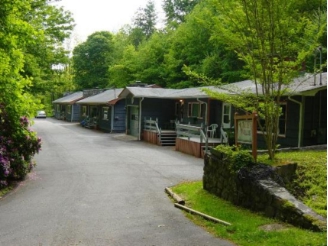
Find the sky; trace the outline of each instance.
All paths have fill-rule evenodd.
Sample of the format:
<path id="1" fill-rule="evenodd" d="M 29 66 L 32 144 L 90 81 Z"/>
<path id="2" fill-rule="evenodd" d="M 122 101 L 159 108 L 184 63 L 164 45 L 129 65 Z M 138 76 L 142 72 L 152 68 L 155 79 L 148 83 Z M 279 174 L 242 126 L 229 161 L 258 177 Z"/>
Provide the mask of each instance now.
<path id="1" fill-rule="evenodd" d="M 137 11 L 140 7 L 144 8 L 147 4 L 148 0 L 61 0 L 55 4 L 61 6 L 72 13 L 76 25 L 73 34 L 73 38 L 77 39 L 77 42 L 84 42 L 89 35 L 97 31 L 109 31 L 115 33 L 126 24 L 132 24 L 132 19 Z M 162 23 L 162 16 L 164 16 L 162 8 L 162 0 L 154 0 L 156 11 L 159 17 L 158 19 L 159 25 Z"/>

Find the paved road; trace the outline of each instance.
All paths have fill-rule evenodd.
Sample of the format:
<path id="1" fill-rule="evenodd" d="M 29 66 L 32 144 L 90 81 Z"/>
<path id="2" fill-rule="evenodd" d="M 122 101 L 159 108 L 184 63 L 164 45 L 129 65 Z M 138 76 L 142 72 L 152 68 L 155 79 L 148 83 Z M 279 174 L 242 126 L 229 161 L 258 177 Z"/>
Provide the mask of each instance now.
<path id="1" fill-rule="evenodd" d="M 171 147 L 160 147 L 130 139 L 121 134 L 107 134 L 83 128 L 78 125 L 52 119 L 38 119 L 33 127 L 42 139 L 42 151 L 36 156 L 37 166 L 27 179 L 14 191 L 0 200 L 0 245 L 12 246 L 31 245 L 35 246 L 46 245 L 106 245 L 117 246 L 186 245 L 190 246 L 211 245 L 233 245 L 228 242 L 213 237 L 208 233 L 188 220 L 181 211 L 174 207 L 171 201 L 164 192 L 164 188 L 186 180 L 202 179 L 203 160 L 174 151 Z"/>

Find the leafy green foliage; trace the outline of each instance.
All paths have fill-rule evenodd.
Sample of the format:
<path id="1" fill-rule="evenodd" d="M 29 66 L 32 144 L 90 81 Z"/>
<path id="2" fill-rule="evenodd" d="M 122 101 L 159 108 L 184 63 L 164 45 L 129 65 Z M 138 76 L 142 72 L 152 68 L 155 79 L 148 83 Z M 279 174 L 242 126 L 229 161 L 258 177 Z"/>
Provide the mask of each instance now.
<path id="1" fill-rule="evenodd" d="M 187 2 L 177 2 L 172 4 L 182 5 L 178 8 L 187 8 L 184 22 L 173 29 L 167 27 L 161 31 L 150 28 L 152 32 L 148 32 L 145 24 L 154 22 L 145 20 L 151 20 L 153 15 L 151 6 L 140 9 L 132 26 L 124 26 L 117 34 L 113 35 L 113 41 L 114 45 L 113 54 L 113 62 L 108 66 L 109 85 L 119 87 L 127 85 L 136 80 L 151 84 L 155 83 L 164 87 L 177 88 L 182 88 L 199 86 L 201 81 L 194 79 L 190 79 L 183 69 L 187 64 L 188 69 L 205 75 L 211 78 L 216 79 L 222 78 L 226 81 L 233 82 L 240 79 L 242 64 L 237 57 L 232 51 L 226 49 L 224 45 L 215 43 L 211 39 L 214 22 L 212 17 L 216 16 L 215 9 L 205 2 L 198 5 L 197 1 Z M 76 82 L 81 81 L 88 81 L 92 80 L 83 67 L 86 59 L 82 62 L 74 62 L 75 74 Z M 73 53 L 73 59 L 78 60 L 77 56 L 85 57 L 86 50 L 79 46 L 80 51 Z"/>
<path id="2" fill-rule="evenodd" d="M 191 71 L 208 77 L 211 81 L 220 79 L 226 82 L 234 82 L 240 79 L 240 72 L 242 68 L 242 63 L 238 60 L 236 55 L 231 51 L 226 49 L 225 45 L 212 40 L 212 35 L 215 22 L 212 20 L 216 14 L 214 8 L 209 5 L 207 1 L 203 1 L 194 7 L 192 11 L 185 18 L 185 22 L 181 23 L 174 32 L 171 33 L 170 41 L 171 45 L 168 53 L 164 62 L 165 67 L 169 76 L 167 76 L 167 84 L 171 87 L 179 88 L 184 87 L 193 87 L 198 86 L 204 82 L 196 76 L 190 76 L 191 74 L 186 74 L 185 68 Z"/>
<path id="3" fill-rule="evenodd" d="M 192 11 L 196 4 L 197 5 L 200 1 L 198 0 L 164 0 L 163 3 L 163 8 L 165 13 L 166 19 L 166 24 L 171 27 L 175 27 L 179 24 L 183 22 L 184 22 L 185 16 Z"/>
<path id="4" fill-rule="evenodd" d="M 211 1 L 211 3 L 217 11 L 212 39 L 225 44 L 227 48 L 236 52 L 238 56 L 245 64 L 247 78 L 252 79 L 256 87 L 255 97 L 250 93 L 238 90 L 233 91 L 238 95 L 239 99 L 234 101 L 236 107 L 252 112 L 257 112 L 260 117 L 265 120 L 265 125 L 261 125 L 261 120 L 259 123 L 264 135 L 270 158 L 274 158 L 277 145 L 278 129 L 279 118 L 281 111 L 279 104 L 284 93 L 283 85 L 288 85 L 298 74 L 307 58 L 311 55 L 314 49 L 319 46 L 318 41 L 326 28 L 326 23 L 320 23 L 318 24 L 294 11 L 298 1 L 294 0 L 287 3 L 281 0 L 268 1 L 258 0 L 244 1 L 246 0 L 223 0 L 221 1 Z M 229 100 L 219 93 L 216 98 L 220 100 L 224 99 Z"/>
<path id="5" fill-rule="evenodd" d="M 166 37 L 165 33 L 161 32 L 156 32 L 151 36 L 149 40 L 142 43 L 139 47 L 137 53 L 137 58 L 138 62 L 137 65 L 136 78 L 141 81 L 151 84 L 157 84 L 165 87 L 167 82 L 164 76 L 163 69 L 164 71 L 163 64 L 165 54 L 168 50 L 169 45 L 167 43 Z"/>
<path id="6" fill-rule="evenodd" d="M 98 87 L 101 88 L 105 88 L 109 85 L 108 67 L 112 64 L 113 58 L 113 35 L 109 32 L 103 31 L 101 32 L 96 32 L 89 36 L 86 42 L 80 44 L 74 48 L 73 53 L 73 66 L 75 73 L 75 81 L 80 89 L 94 88 Z"/>
<path id="7" fill-rule="evenodd" d="M 156 29 L 156 25 L 157 15 L 155 11 L 155 6 L 153 1 L 149 0 L 145 8 L 139 8 L 134 18 L 134 28 L 141 31 L 145 36 L 147 39 L 154 33 Z"/>
<path id="8" fill-rule="evenodd" d="M 242 150 L 235 146 L 223 145 L 219 145 L 214 149 L 217 151 L 224 154 L 225 158 L 229 161 L 231 170 L 234 172 L 236 172 L 242 168 L 245 167 L 250 167 L 254 165 L 255 165 L 254 159 L 252 155 L 250 154 L 248 150 Z"/>
<path id="9" fill-rule="evenodd" d="M 33 78 L 33 86 L 28 88 L 29 92 L 33 94 L 37 97 L 41 96 L 43 101 L 43 96 L 45 91 L 53 91 L 52 69 L 54 64 L 68 64 L 68 52 L 63 47 L 64 40 L 69 37 L 73 28 L 73 20 L 70 13 L 61 8 L 57 8 L 55 5 L 47 4 L 45 0 L 32 1 L 30 12 L 26 14 L 25 19 L 31 26 L 33 28 L 33 32 L 27 36 L 23 37 L 26 41 L 24 45 L 24 69 L 20 72 L 24 77 Z"/>
<path id="10" fill-rule="evenodd" d="M 68 36 L 71 29 L 72 28 L 70 14 L 47 4 L 46 0 L 28 0 L 24 1 L 14 0 L 3 0 L 0 5 L 0 123 L 0 186 L 5 186 L 8 178 L 23 178 L 32 166 L 32 157 L 40 148 L 40 142 L 35 133 L 29 130 L 29 123 L 27 117 L 33 117 L 37 109 L 41 107 L 40 102 L 42 98 L 41 94 L 51 87 L 47 77 L 51 72 L 51 65 L 56 61 L 65 61 L 65 54 L 64 50 L 60 48 L 60 43 Z"/>
<path id="11" fill-rule="evenodd" d="M 166 0 L 163 4 L 167 22 L 166 27 L 161 30 L 155 30 L 156 15 L 152 1 L 148 2 L 146 7 L 138 10 L 131 26 L 126 24 L 118 33 L 112 35 L 113 47 L 111 53 L 112 61 L 106 64 L 108 72 L 105 77 L 110 86 L 122 87 L 136 80 L 151 84 L 156 83 L 164 87 L 177 88 L 195 87 L 203 83 L 208 84 L 218 81 L 228 83 L 255 78 L 258 84 L 263 84 L 263 78 L 267 78 L 268 86 L 255 97 L 251 95 L 245 95 L 252 100 L 247 105 L 246 110 L 254 111 L 254 105 L 260 109 L 258 113 L 264 117 L 276 121 L 279 110 L 276 104 L 269 103 L 273 100 L 279 103 L 280 92 L 274 91 L 270 92 L 270 83 L 278 80 L 285 84 L 299 72 L 294 69 L 305 65 L 304 61 L 308 61 L 311 49 L 320 43 L 323 47 L 323 56 L 326 49 L 324 28 L 318 29 L 318 23 L 324 23 L 325 19 L 323 15 L 316 12 L 315 8 L 321 6 L 319 2 L 298 1 L 294 0 L 285 5 L 282 0 L 276 0 L 270 5 L 268 1 L 256 0 L 248 1 L 236 0 L 230 1 L 226 0 L 220 1 L 207 0 L 201 1 L 175 0 Z M 92 86 L 86 82 L 98 80 L 95 76 L 91 76 L 88 69 L 93 64 L 87 64 L 86 57 L 87 49 L 83 43 L 73 55 L 76 82 L 82 89 Z M 259 98 L 263 91 L 269 91 L 272 96 Z M 275 139 L 267 142 L 274 147 Z M 308 12 L 305 7 L 307 4 L 312 5 Z M 310 65 L 305 68 L 309 71 L 314 67 Z M 271 124 L 270 128 L 274 131 L 275 124 Z M 254 6 L 258 6 L 258 12 L 254 11 Z M 237 93 L 243 99 L 244 93 Z M 82 61 L 78 61 L 77 55 L 81 57 Z M 246 100 L 235 100 L 240 103 Z M 317 14 L 317 18 L 313 18 L 313 14 Z M 258 17 L 255 13 L 262 13 Z M 313 64 L 313 55 L 310 59 Z M 275 7 L 277 11 L 270 9 Z M 105 73 L 101 73 L 102 79 Z M 94 82 L 89 82 L 95 86 Z"/>
<path id="12" fill-rule="evenodd" d="M 41 139 L 37 137 L 35 132 L 34 132 L 29 129 L 30 123 L 26 117 L 21 117 L 18 123 L 14 116 L 8 113 L 6 109 L 3 105 L 0 105 L 0 175 L 0 188 L 4 187 L 8 185 L 8 180 L 13 179 L 23 179 L 26 175 L 33 167 L 32 156 L 40 150 L 41 146 Z"/>
<path id="13" fill-rule="evenodd" d="M 109 74 L 110 80 L 109 85 L 114 86 L 118 88 L 122 88 L 131 83 L 137 80 L 137 78 L 136 74 L 138 70 L 137 56 L 137 52 L 135 46 L 131 45 L 127 45 L 122 52 L 122 58 L 117 60 L 115 64 L 109 67 Z"/>

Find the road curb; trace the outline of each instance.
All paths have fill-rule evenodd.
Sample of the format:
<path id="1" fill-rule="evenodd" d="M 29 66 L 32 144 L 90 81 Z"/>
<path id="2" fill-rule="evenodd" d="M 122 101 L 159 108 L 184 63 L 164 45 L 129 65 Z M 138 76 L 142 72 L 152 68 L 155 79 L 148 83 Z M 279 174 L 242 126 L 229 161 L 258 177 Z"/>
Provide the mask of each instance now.
<path id="1" fill-rule="evenodd" d="M 179 196 L 173 192 L 170 188 L 166 187 L 165 189 L 166 193 L 167 193 L 174 199 L 176 203 L 183 205 L 185 205 L 185 201 Z"/>
<path id="2" fill-rule="evenodd" d="M 218 219 L 208 215 L 195 210 L 189 208 L 180 204 L 176 203 L 173 205 L 178 208 L 182 209 L 192 214 L 195 214 L 200 216 L 207 220 L 217 223 L 219 223 L 227 226 L 231 226 L 232 224 L 228 222 Z"/>
<path id="3" fill-rule="evenodd" d="M 195 210 L 189 208 L 185 206 L 185 201 L 179 196 L 173 192 L 170 188 L 166 187 L 165 189 L 166 193 L 170 195 L 174 200 L 175 201 L 174 206 L 181 209 L 186 211 L 192 214 L 195 214 L 200 216 L 207 220 L 217 223 L 219 223 L 227 226 L 231 226 L 231 223 L 218 219 L 208 215 Z"/>

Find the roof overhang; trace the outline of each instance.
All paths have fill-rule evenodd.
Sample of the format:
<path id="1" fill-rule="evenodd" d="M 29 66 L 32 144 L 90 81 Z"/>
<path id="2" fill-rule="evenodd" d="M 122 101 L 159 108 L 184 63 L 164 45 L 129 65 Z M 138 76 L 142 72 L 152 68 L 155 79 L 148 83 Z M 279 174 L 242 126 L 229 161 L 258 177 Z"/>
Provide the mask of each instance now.
<path id="1" fill-rule="evenodd" d="M 314 96 L 319 92 L 325 90 L 327 90 L 327 86 L 323 86 L 321 87 L 320 87 L 304 91 L 292 93 L 290 93 L 291 96 L 295 95 L 306 96 Z"/>

